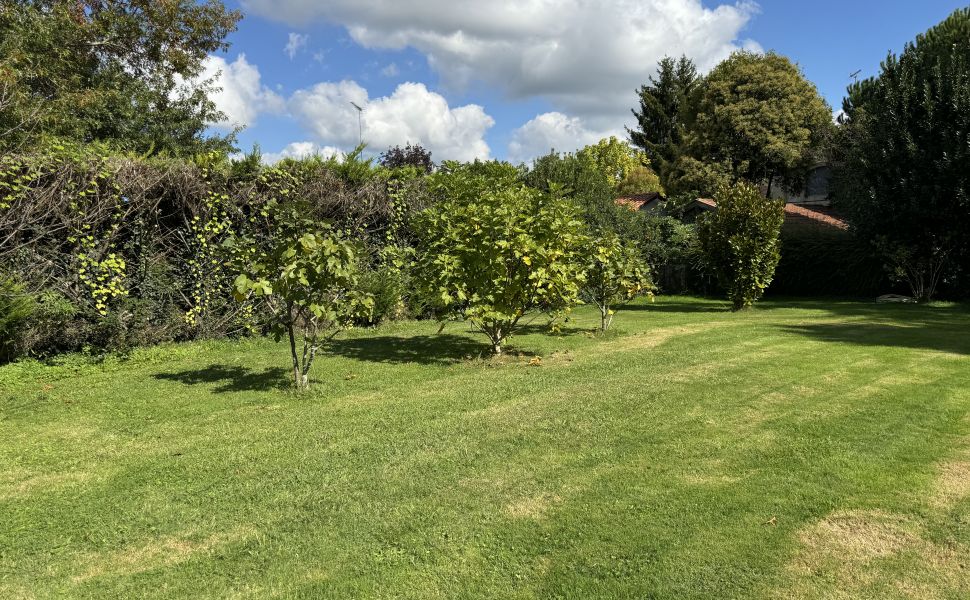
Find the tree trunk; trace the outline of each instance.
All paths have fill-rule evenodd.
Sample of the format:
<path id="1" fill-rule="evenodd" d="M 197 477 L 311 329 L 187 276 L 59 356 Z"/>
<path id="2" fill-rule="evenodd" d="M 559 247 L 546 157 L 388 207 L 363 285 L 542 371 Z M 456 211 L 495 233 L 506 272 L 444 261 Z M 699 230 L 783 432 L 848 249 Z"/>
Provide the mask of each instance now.
<path id="1" fill-rule="evenodd" d="M 297 353 L 295 333 L 294 331 L 295 325 L 293 318 L 292 307 L 292 303 L 286 307 L 288 312 L 287 328 L 289 339 L 292 360 L 294 384 L 297 389 L 304 389 L 304 378 L 301 372 L 299 357 Z"/>
<path id="2" fill-rule="evenodd" d="M 496 328 L 493 332 L 491 339 L 493 343 L 493 351 L 494 355 L 498 356 L 502 354 L 502 344 L 503 340 L 501 328 Z"/>

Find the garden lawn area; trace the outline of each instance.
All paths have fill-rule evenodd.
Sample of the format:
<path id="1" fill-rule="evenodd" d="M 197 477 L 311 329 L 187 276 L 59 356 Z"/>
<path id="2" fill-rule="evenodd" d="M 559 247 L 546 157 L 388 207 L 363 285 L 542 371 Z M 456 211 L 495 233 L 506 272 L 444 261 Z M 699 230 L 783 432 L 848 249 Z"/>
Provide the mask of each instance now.
<path id="1" fill-rule="evenodd" d="M 127 360 L 70 357 L 49 365 L 22 362 L 0 370 L 0 597 L 227 597 L 570 598 L 853 597 L 970 598 L 970 312 L 960 305 L 892 306 L 836 301 L 766 300 L 747 313 L 731 313 L 722 301 L 663 297 L 626 308 L 609 335 L 593 335 L 599 316 L 584 308 L 556 335 L 537 319 L 500 360 L 484 356 L 488 342 L 465 325 L 406 322 L 343 335 L 315 366 L 310 393 L 289 391 L 287 347 L 264 339 L 183 344 L 135 351 Z"/>

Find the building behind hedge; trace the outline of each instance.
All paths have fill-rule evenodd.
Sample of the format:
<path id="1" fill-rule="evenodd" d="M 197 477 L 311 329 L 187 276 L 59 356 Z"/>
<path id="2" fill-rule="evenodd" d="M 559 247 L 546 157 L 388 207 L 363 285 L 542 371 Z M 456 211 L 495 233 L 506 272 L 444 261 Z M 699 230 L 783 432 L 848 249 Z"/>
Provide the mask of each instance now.
<path id="1" fill-rule="evenodd" d="M 781 233 L 782 255 L 772 284 L 766 293 L 776 295 L 872 297 L 895 290 L 879 260 L 869 245 L 857 239 L 844 219 L 833 209 L 829 192 L 829 183 L 832 173 L 830 165 L 820 163 L 811 170 L 802 191 L 795 193 L 780 190 L 772 196 L 785 200 L 785 219 Z M 666 197 L 655 193 L 617 198 L 617 202 L 634 210 L 653 214 L 673 216 L 685 222 L 693 223 L 704 213 L 716 210 L 716 204 L 712 199 L 698 198 L 684 205 L 670 206 Z"/>

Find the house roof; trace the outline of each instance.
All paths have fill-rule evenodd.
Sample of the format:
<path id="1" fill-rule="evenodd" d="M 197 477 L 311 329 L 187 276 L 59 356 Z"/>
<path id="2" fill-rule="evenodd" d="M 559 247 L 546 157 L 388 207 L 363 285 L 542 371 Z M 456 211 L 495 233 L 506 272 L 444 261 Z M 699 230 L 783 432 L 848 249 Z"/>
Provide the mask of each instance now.
<path id="1" fill-rule="evenodd" d="M 790 203 L 785 203 L 785 225 L 798 225 L 829 226 L 845 231 L 849 229 L 848 223 L 836 214 L 830 207 L 817 205 L 809 206 Z M 621 205 L 625 205 L 636 211 L 640 210 L 657 200 L 664 201 L 663 196 L 658 193 L 654 193 L 633 195 L 617 198 L 616 202 Z M 682 208 L 682 210 L 688 210 L 693 207 L 705 210 L 716 209 L 716 203 L 713 199 L 697 198 L 694 202 Z"/>
<path id="2" fill-rule="evenodd" d="M 810 207 L 791 203 L 785 203 L 785 225 L 797 225 L 830 226 L 844 231 L 849 229 L 849 225 L 830 208 L 825 206 L 814 206 Z M 695 203 L 711 209 L 716 208 L 716 202 L 710 199 L 698 198 Z"/>
<path id="3" fill-rule="evenodd" d="M 838 216 L 828 207 L 818 206 L 810 207 L 789 203 L 785 205 L 785 217 L 786 223 L 796 225 L 825 225 L 844 230 L 850 229 L 848 223 Z"/>
<path id="4" fill-rule="evenodd" d="M 663 196 L 658 192 L 649 192 L 651 193 L 627 195 L 616 198 L 616 203 L 620 205 L 627 206 L 632 210 L 637 211 L 641 210 L 647 205 L 657 200 L 662 200 Z"/>

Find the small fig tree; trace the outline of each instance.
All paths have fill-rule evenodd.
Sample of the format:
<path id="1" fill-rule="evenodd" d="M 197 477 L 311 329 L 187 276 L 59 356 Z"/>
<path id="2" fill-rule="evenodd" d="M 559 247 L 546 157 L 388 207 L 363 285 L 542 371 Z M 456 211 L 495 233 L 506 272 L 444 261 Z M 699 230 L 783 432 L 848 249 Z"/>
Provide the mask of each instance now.
<path id="1" fill-rule="evenodd" d="M 581 300 L 598 307 L 601 318 L 601 331 L 607 331 L 612 323 L 616 309 L 639 295 L 652 294 L 652 283 L 650 277 L 649 268 L 642 258 L 637 248 L 623 242 L 616 234 L 611 233 L 590 239 L 583 259 L 585 267 L 585 280 L 581 289 Z"/>
<path id="2" fill-rule="evenodd" d="M 708 263 L 726 290 L 735 311 L 750 308 L 772 281 L 776 267 L 780 259 L 779 237 L 784 218 L 784 201 L 766 199 L 757 188 L 749 183 L 742 182 L 731 186 L 722 186 L 716 195 L 717 209 L 700 220 L 697 229 L 700 244 Z"/>
<path id="3" fill-rule="evenodd" d="M 426 295 L 439 315 L 466 319 L 489 338 L 494 354 L 501 354 L 504 342 L 513 334 L 526 314 L 536 310 L 551 312 L 569 307 L 577 302 L 583 270 L 578 262 L 583 238 L 583 225 L 577 215 L 577 209 L 556 190 L 546 194 L 516 182 L 514 167 L 493 164 L 463 166 L 452 164 L 433 177 L 432 191 L 438 195 L 438 202 L 418 217 L 419 247 L 417 266 Z"/>
<path id="4" fill-rule="evenodd" d="M 301 390 L 309 388 L 309 372 L 320 347 L 341 331 L 352 326 L 354 319 L 368 316 L 373 306 L 373 298 L 358 290 L 358 246 L 327 224 L 302 217 L 300 210 L 292 209 L 280 218 L 278 227 L 262 248 L 253 253 L 235 280 L 235 294 L 238 301 L 254 296 L 263 301 L 271 316 L 271 329 L 278 342 L 287 337 L 291 355 L 294 385 Z"/>

